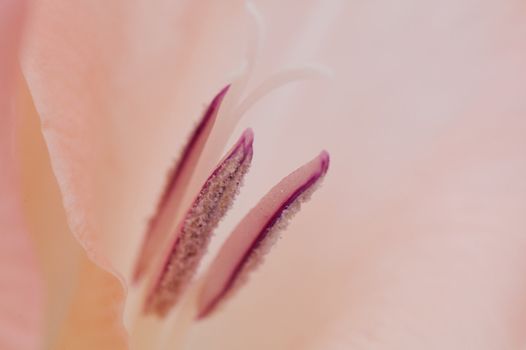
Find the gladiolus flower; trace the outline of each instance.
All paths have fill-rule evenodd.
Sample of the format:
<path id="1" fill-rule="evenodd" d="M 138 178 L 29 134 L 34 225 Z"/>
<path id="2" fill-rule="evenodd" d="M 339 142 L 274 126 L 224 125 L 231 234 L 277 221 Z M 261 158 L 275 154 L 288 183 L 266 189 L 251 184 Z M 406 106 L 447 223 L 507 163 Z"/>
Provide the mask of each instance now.
<path id="1" fill-rule="evenodd" d="M 526 243 L 525 229 L 526 179 L 526 100 L 523 86 L 526 79 L 526 13 L 522 1 L 389 1 L 294 0 L 286 1 L 44 0 L 36 1 L 6 0 L 0 3 L 0 224 L 1 230 L 0 349 L 7 349 L 323 349 L 522 349 L 525 345 Z M 267 250 L 301 204 L 324 178 L 324 184 L 290 224 L 275 250 Z M 331 79 L 299 80 L 324 76 L 325 66 Z"/>

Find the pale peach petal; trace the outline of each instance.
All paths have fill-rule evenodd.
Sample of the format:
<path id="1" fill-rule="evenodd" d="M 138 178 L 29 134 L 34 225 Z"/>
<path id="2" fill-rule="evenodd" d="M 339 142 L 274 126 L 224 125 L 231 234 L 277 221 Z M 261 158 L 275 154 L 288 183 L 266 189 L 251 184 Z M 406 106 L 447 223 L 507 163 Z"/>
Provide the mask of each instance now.
<path id="1" fill-rule="evenodd" d="M 42 309 L 42 293 L 40 272 L 37 267 L 32 244 L 27 234 L 27 229 L 22 210 L 21 189 L 19 175 L 20 171 L 17 159 L 16 138 L 16 113 L 14 109 L 16 95 L 15 88 L 16 55 L 20 38 L 25 8 L 25 1 L 2 1 L 0 5 L 0 82 L 0 119 L 1 123 L 0 134 L 0 231 L 0 348 L 5 350 L 16 349 L 37 349 L 41 347 Z"/>
<path id="2" fill-rule="evenodd" d="M 53 344 L 70 305 L 74 287 L 77 281 L 78 266 L 82 250 L 70 232 L 66 219 L 58 186 L 52 172 L 46 147 L 41 132 L 40 123 L 23 79 L 19 76 L 20 86 L 16 107 L 19 120 L 18 137 L 20 150 L 21 176 L 23 195 L 23 205 L 30 235 L 35 245 L 39 266 L 44 276 L 44 283 L 46 288 L 45 313 L 45 342 L 46 348 L 53 349 Z"/>
<path id="3" fill-rule="evenodd" d="M 257 168 L 272 168 L 276 173 L 298 163 L 320 147 L 331 150 L 331 173 L 315 201 L 306 208 L 253 281 L 217 316 L 196 326 L 190 349 L 470 349 L 519 349 L 525 347 L 526 309 L 526 224 L 523 214 L 526 210 L 526 137 L 526 100 L 524 85 L 526 78 L 526 9 L 522 1 L 406 1 L 399 2 L 373 1 L 290 1 L 286 7 L 279 1 L 258 1 L 268 32 L 256 81 L 275 69 L 277 61 L 287 65 L 303 60 L 323 62 L 336 72 L 332 82 L 289 87 L 251 110 L 247 122 L 260 137 L 252 174 L 232 216 L 241 215 L 276 179 L 269 173 L 258 173 Z"/>
<path id="4" fill-rule="evenodd" d="M 107 272 L 95 265 L 84 255 L 79 270 L 78 281 L 70 309 L 56 341 L 56 348 L 65 350 L 74 349 L 116 349 L 128 349 L 127 336 L 121 322 L 124 294 L 120 282 Z"/>
<path id="5" fill-rule="evenodd" d="M 49 148 L 52 164 L 60 186 L 71 228 L 93 259 L 107 268 L 113 268 L 127 278 L 131 272 L 132 262 L 164 184 L 164 178 L 183 145 L 192 122 L 200 116 L 204 105 L 227 83 L 232 71 L 238 67 L 243 55 L 245 14 L 242 1 L 215 2 L 115 1 L 93 1 L 77 3 L 64 0 L 35 1 L 26 49 L 22 57 L 23 69 L 41 119 L 44 136 Z"/>
<path id="6" fill-rule="evenodd" d="M 24 194 L 23 203 L 31 237 L 35 243 L 41 269 L 45 277 L 46 292 L 45 327 L 45 349 L 67 349 L 88 348 L 113 349 L 126 348 L 126 338 L 121 324 L 122 312 L 116 305 L 122 305 L 123 291 L 118 281 L 109 273 L 97 267 L 90 261 L 69 229 L 58 185 L 52 171 L 47 150 L 40 128 L 40 121 L 24 84 L 17 106 L 17 111 L 20 118 L 19 134 L 22 168 L 22 178 Z"/>

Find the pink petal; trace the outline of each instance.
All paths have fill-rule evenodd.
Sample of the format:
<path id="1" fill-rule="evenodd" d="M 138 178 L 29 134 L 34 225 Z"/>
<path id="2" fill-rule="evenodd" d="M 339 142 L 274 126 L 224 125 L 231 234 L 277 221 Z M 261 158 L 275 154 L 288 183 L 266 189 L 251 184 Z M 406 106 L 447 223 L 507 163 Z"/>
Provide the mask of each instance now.
<path id="1" fill-rule="evenodd" d="M 0 137 L 0 228 L 2 232 L 0 238 L 0 348 L 5 350 L 16 349 L 39 349 L 42 345 L 42 294 L 41 277 L 37 265 L 32 245 L 27 234 L 27 229 L 22 210 L 19 164 L 17 159 L 16 116 L 13 110 L 15 95 L 15 86 L 16 58 L 26 4 L 22 1 L 2 1 L 0 5 L 0 71 L 0 116 L 1 120 Z"/>
<path id="2" fill-rule="evenodd" d="M 204 318 L 215 309 L 219 303 L 223 301 L 226 296 L 231 294 L 239 285 L 238 281 L 246 279 L 246 275 L 252 271 L 261 260 L 264 254 L 270 249 L 270 245 L 276 238 L 278 231 L 284 228 L 285 223 L 299 208 L 295 208 L 315 187 L 327 172 L 329 164 L 329 156 L 325 151 L 320 155 L 285 178 L 268 193 L 248 214 L 239 224 L 223 246 L 208 271 L 198 303 L 198 318 Z"/>
<path id="3" fill-rule="evenodd" d="M 19 129 L 23 190 L 23 204 L 31 237 L 34 242 L 40 268 L 45 280 L 45 338 L 44 349 L 126 349 L 126 337 L 121 323 L 123 290 L 119 281 L 109 273 L 97 267 L 88 258 L 69 228 L 57 182 L 52 170 L 46 146 L 41 132 L 39 119 L 26 87 L 20 94 L 17 109 L 20 116 Z"/>
<path id="4" fill-rule="evenodd" d="M 122 324 L 122 312 L 124 296 L 124 291 L 119 281 L 114 276 L 98 267 L 85 256 L 81 256 L 76 287 L 69 311 L 55 342 L 55 347 L 62 350 L 105 349 L 126 350 L 130 348 L 127 342 L 127 335 Z"/>

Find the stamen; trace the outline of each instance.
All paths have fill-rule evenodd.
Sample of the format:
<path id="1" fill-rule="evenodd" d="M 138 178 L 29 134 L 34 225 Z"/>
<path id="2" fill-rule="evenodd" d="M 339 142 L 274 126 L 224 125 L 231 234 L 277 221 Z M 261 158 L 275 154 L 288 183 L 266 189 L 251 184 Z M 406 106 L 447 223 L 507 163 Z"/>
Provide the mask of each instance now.
<path id="1" fill-rule="evenodd" d="M 220 163 L 210 177 L 207 179 L 179 227 L 175 242 L 163 265 L 163 268 L 148 297 L 145 308 L 145 313 L 154 313 L 160 316 L 165 316 L 168 312 L 177 302 L 192 278 L 202 258 L 205 253 L 214 229 L 230 207 L 239 190 L 244 176 L 247 172 L 252 159 L 253 151 L 252 145 L 253 141 L 253 133 L 249 128 Z"/>
<path id="2" fill-rule="evenodd" d="M 225 86 L 213 100 L 195 129 L 189 141 L 186 145 L 179 160 L 171 174 L 157 208 L 156 212 L 150 221 L 147 232 L 144 239 L 134 273 L 133 280 L 136 284 L 151 266 L 153 258 L 162 246 L 167 235 L 173 228 L 178 210 L 188 183 L 196 167 L 210 133 L 217 117 L 219 108 L 225 95 L 230 86 Z"/>
<path id="3" fill-rule="evenodd" d="M 245 283 L 250 273 L 256 269 L 277 238 L 280 231 L 284 230 L 292 216 L 300 209 L 301 203 L 307 201 L 328 170 L 329 162 L 329 154 L 324 151 L 320 155 L 285 178 L 268 193 L 247 215 L 238 225 L 220 250 L 205 276 L 202 289 L 198 298 L 198 319 L 203 319 L 212 313 L 226 298 L 234 293 Z"/>

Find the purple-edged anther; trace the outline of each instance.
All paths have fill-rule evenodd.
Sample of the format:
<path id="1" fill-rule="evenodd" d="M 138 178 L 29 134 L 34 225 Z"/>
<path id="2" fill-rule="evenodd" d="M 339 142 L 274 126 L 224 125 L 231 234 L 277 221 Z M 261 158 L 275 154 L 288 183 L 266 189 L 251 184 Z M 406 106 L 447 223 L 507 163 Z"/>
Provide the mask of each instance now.
<path id="1" fill-rule="evenodd" d="M 261 263 L 264 256 L 269 250 L 280 232 L 286 227 L 289 220 L 299 209 L 302 202 L 306 201 L 326 174 L 329 166 L 329 155 L 324 150 L 320 155 L 285 178 L 265 195 L 261 200 L 238 225 L 222 247 L 207 272 L 198 299 L 198 318 L 201 319 L 211 314 L 227 297 L 232 295 L 246 280 L 248 275 Z"/>

